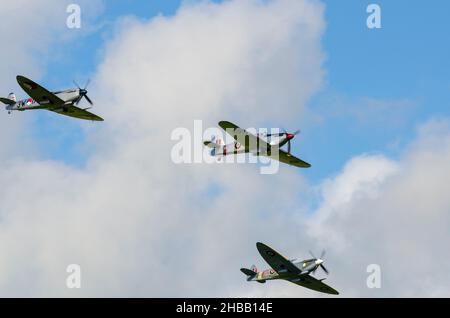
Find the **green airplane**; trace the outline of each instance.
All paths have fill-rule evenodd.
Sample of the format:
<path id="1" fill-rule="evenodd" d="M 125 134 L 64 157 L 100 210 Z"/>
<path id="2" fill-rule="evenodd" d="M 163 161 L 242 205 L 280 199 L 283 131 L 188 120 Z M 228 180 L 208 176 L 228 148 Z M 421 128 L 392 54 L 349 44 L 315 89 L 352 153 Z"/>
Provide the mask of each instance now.
<path id="1" fill-rule="evenodd" d="M 317 258 L 310 252 L 313 258 L 301 261 L 295 259 L 289 260 L 287 259 L 270 247 L 262 243 L 258 242 L 256 245 L 259 252 L 263 258 L 272 268 L 259 272 L 254 264 L 251 269 L 245 268 L 241 268 L 241 270 L 247 277 L 247 281 L 255 281 L 260 283 L 264 283 L 268 280 L 283 279 L 306 288 L 308 288 L 320 292 L 329 294 L 338 295 L 338 291 L 322 282 L 325 279 L 316 279 L 309 274 L 314 274 L 319 267 L 327 274 L 329 273 L 323 263 L 324 250 L 319 258 Z"/>
<path id="2" fill-rule="evenodd" d="M 87 94 L 87 83 L 84 88 L 80 88 L 78 84 L 74 84 L 78 87 L 55 92 L 51 92 L 35 82 L 23 76 L 18 75 L 16 79 L 20 87 L 31 97 L 17 101 L 14 93 L 10 93 L 7 98 L 0 98 L 0 102 L 6 104 L 5 108 L 10 115 L 12 111 L 20 111 L 41 109 L 45 109 L 53 112 L 59 114 L 80 119 L 95 121 L 103 121 L 102 118 L 88 111 L 86 111 L 92 107 L 93 103 Z M 84 97 L 91 106 L 86 108 L 77 107 L 79 103 Z"/>

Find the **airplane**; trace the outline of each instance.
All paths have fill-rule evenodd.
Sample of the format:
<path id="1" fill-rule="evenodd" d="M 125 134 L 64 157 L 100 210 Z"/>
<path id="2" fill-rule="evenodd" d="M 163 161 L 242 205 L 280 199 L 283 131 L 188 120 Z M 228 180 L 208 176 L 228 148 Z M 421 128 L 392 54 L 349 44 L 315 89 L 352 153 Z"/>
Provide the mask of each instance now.
<path id="1" fill-rule="evenodd" d="M 319 258 L 317 258 L 310 252 L 313 258 L 301 261 L 294 259 L 288 260 L 270 247 L 262 243 L 258 242 L 256 245 L 259 252 L 263 258 L 272 268 L 259 272 L 254 264 L 251 268 L 252 269 L 244 268 L 239 269 L 247 276 L 247 281 L 255 281 L 259 283 L 264 283 L 268 280 L 274 280 L 279 279 L 286 280 L 306 288 L 320 292 L 329 294 L 338 295 L 338 291 L 322 282 L 325 279 L 316 279 L 309 274 L 314 274 L 319 267 L 328 275 L 329 272 L 323 264 L 323 259 L 325 252 L 324 250 Z"/>
<path id="2" fill-rule="evenodd" d="M 308 168 L 312 166 L 310 164 L 296 157 L 291 154 L 291 140 L 300 132 L 289 133 L 285 131 L 280 133 L 270 134 L 259 134 L 255 135 L 250 133 L 234 124 L 228 121 L 221 121 L 217 124 L 235 139 L 234 143 L 226 145 L 223 145 L 223 141 L 213 136 L 210 141 L 204 141 L 204 145 L 211 148 L 210 156 L 216 156 L 220 159 L 224 156 L 234 154 L 251 153 L 256 156 L 263 155 L 287 164 L 302 168 Z M 287 152 L 281 149 L 286 143 L 288 147 Z"/>
<path id="3" fill-rule="evenodd" d="M 102 121 L 104 120 L 100 117 L 87 111 L 91 107 L 85 108 L 81 108 L 77 107 L 82 98 L 84 97 L 92 107 L 93 103 L 87 95 L 87 83 L 85 87 L 81 89 L 75 82 L 76 88 L 74 88 L 55 92 L 51 92 L 31 80 L 21 75 L 17 76 L 17 81 L 20 86 L 31 98 L 17 101 L 14 93 L 10 93 L 7 98 L 0 98 L 0 102 L 4 103 L 9 115 L 13 110 L 21 111 L 37 109 L 44 109 L 55 112 L 59 114 L 86 120 Z"/>

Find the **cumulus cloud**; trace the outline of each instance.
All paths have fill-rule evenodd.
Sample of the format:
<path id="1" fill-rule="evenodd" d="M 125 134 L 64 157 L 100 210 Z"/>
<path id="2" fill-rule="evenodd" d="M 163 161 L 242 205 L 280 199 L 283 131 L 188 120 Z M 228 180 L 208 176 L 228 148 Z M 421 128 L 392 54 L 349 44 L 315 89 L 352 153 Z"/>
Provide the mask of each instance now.
<path id="1" fill-rule="evenodd" d="M 170 159 L 170 132 L 181 125 L 190 128 L 194 119 L 203 119 L 207 126 L 225 118 L 247 125 L 261 124 L 269 115 L 280 121 L 287 117 L 280 109 L 298 116 L 311 95 L 319 88 L 322 79 L 320 37 L 323 30 L 322 5 L 313 1 L 233 1 L 220 4 L 205 2 L 184 5 L 174 17 L 160 17 L 147 21 L 139 21 L 129 18 L 121 22 L 117 36 L 106 48 L 103 62 L 94 81 L 98 110 L 107 113 L 103 128 L 89 141 L 98 148 L 83 169 L 70 168 L 61 162 L 29 160 L 12 162 L 4 168 L 1 180 L 3 188 L 1 209 L 3 232 L 0 284 L 5 295 L 72 296 L 82 295 L 145 296 L 194 296 L 233 292 L 230 277 L 241 284 L 240 259 L 254 249 L 253 243 L 277 223 L 282 224 L 284 212 L 274 214 L 273 209 L 304 212 L 306 208 L 289 201 L 306 183 L 299 174 L 295 179 L 286 170 L 277 176 L 259 176 L 257 167 L 200 165 L 174 165 Z M 84 283 L 80 291 L 65 288 L 66 266 L 71 263 L 81 264 Z M 290 185 L 290 190 L 272 192 L 272 185 L 280 188 Z M 26 189 L 26 199 L 18 199 L 19 194 Z M 219 268 L 226 268 L 223 274 L 217 275 Z"/>
<path id="2" fill-rule="evenodd" d="M 321 241 L 328 241 L 335 254 L 335 261 L 342 264 L 334 276 L 352 291 L 351 295 L 382 296 L 448 296 L 450 292 L 444 270 L 448 265 L 448 253 L 445 247 L 450 238 L 448 232 L 450 202 L 445 190 L 450 171 L 446 162 L 450 159 L 450 133 L 448 120 L 433 120 L 420 127 L 417 140 L 412 144 L 398 163 L 379 156 L 368 156 L 360 157 L 349 162 L 340 175 L 324 186 L 324 201 L 311 222 L 311 235 Z M 372 263 L 380 264 L 383 275 L 383 285 L 381 290 L 370 290 L 362 288 L 365 281 L 360 275 L 367 265 Z M 359 285 L 351 279 L 354 283 L 352 288 L 344 281 L 352 276 L 361 277 Z"/>
<path id="3" fill-rule="evenodd" d="M 445 227 L 448 203 L 443 182 L 449 172 L 446 163 L 450 154 L 450 130 L 446 122 L 431 122 L 422 128 L 417 140 L 398 161 L 381 156 L 364 155 L 350 160 L 341 173 L 313 188 L 298 170 L 283 165 L 277 175 L 261 175 L 255 165 L 176 165 L 170 161 L 170 132 L 179 126 L 191 128 L 194 119 L 203 119 L 206 127 L 222 119 L 233 120 L 245 127 L 289 122 L 303 113 L 307 101 L 321 86 L 323 75 L 320 41 L 324 26 L 322 5 L 315 1 L 230 1 L 219 4 L 205 2 L 186 4 L 172 17 L 158 17 L 144 22 L 129 17 L 120 22 L 117 36 L 107 46 L 91 90 L 96 92 L 97 109 L 106 119 L 96 134 L 88 137 L 95 150 L 83 168 L 73 168 L 61 162 L 26 159 L 7 162 L 0 172 L 0 251 L 0 295 L 8 296 L 318 296 L 302 288 L 282 281 L 263 285 L 247 283 L 238 268 L 256 262 L 259 268 L 264 266 L 253 244 L 262 240 L 290 257 L 308 257 L 306 251 L 327 248 L 327 262 L 331 272 L 330 283 L 347 296 L 420 294 L 437 283 L 433 290 L 438 296 L 448 293 L 439 264 L 432 262 L 436 253 L 446 253 L 440 249 L 448 237 Z M 366 265 L 379 262 L 383 271 L 383 289 L 374 291 L 365 288 Z M 66 266 L 73 263 L 82 265 L 82 289 L 66 289 Z M 319 207 L 312 210 L 309 201 L 319 195 Z M 425 159 L 429 174 L 424 170 Z"/>
<path id="4" fill-rule="evenodd" d="M 56 54 L 64 50 L 66 46 L 73 45 L 72 41 L 85 31 L 70 31 L 65 24 L 68 14 L 66 10 L 67 6 L 72 1 L 44 0 L 37 1 L 11 0 L 4 0 L 2 4 L 2 9 L 0 13 L 0 41 L 3 47 L 0 53 L 0 83 L 1 91 L 0 96 L 5 97 L 11 92 L 15 92 L 18 99 L 27 97 L 16 82 L 16 75 L 25 75 L 37 81 L 44 75 L 47 65 L 52 62 Z M 39 151 L 32 138 L 32 134 L 28 134 L 32 120 L 25 113 L 20 116 L 8 116 L 3 112 L 5 104 L 0 103 L 1 114 L 0 119 L 0 125 L 2 129 L 0 136 L 0 160 L 13 160 L 17 156 L 34 156 Z M 92 1 L 77 1 L 83 7 L 82 16 L 86 26 L 99 11 L 101 7 L 100 0 Z"/>
<path id="5" fill-rule="evenodd" d="M 449 265 L 449 255 L 446 247 L 450 238 L 448 230 L 450 205 L 450 200 L 446 192 L 446 185 L 450 172 L 448 164 L 450 157 L 450 127 L 448 119 L 435 119 L 420 126 L 417 138 L 404 152 L 400 160 L 393 160 L 381 155 L 361 155 L 350 160 L 338 175 L 323 182 L 318 188 L 320 192 L 320 204 L 309 216 L 298 215 L 299 220 L 298 232 L 304 233 L 301 245 L 280 239 L 278 244 L 293 257 L 304 254 L 305 246 L 310 246 L 318 251 L 323 248 L 327 248 L 326 261 L 331 273 L 328 281 L 346 297 L 448 297 L 450 282 L 444 274 Z M 304 292 L 292 286 L 279 283 L 268 290 L 257 286 L 249 292 L 243 292 L 242 295 L 274 296 L 305 296 Z M 380 265 L 381 271 L 381 289 L 369 289 L 366 284 L 369 274 L 366 269 L 372 264 Z"/>

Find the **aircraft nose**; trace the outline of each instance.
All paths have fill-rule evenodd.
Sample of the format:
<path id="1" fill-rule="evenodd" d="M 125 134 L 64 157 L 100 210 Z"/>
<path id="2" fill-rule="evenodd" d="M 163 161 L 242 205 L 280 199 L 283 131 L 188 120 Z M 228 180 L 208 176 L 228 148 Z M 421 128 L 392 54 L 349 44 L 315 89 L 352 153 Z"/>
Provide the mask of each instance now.
<path id="1" fill-rule="evenodd" d="M 296 136 L 294 134 L 288 133 L 287 132 L 286 137 L 289 141 L 290 140 L 294 138 Z"/>
<path id="2" fill-rule="evenodd" d="M 316 265 L 319 265 L 323 263 L 323 260 L 319 259 L 316 260 Z"/>

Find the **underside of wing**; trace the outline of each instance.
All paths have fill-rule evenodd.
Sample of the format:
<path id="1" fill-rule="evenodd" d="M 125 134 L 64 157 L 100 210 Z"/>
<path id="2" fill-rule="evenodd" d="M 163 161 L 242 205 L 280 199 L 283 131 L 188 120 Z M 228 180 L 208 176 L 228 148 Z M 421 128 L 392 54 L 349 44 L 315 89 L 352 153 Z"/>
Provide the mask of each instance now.
<path id="1" fill-rule="evenodd" d="M 296 157 L 291 154 L 279 149 L 279 153 L 278 154 L 274 153 L 271 155 L 271 158 L 290 165 L 302 168 L 308 168 L 312 166 L 308 163 Z"/>
<path id="2" fill-rule="evenodd" d="M 17 77 L 17 81 L 20 86 L 29 96 L 37 102 L 42 105 L 48 105 L 49 108 L 56 107 L 64 104 L 64 101 L 38 84 L 31 80 L 25 77 L 19 75 Z"/>
<path id="3" fill-rule="evenodd" d="M 228 121 L 220 121 L 218 124 L 222 129 L 234 138 L 236 142 L 244 146 L 246 152 L 260 152 L 265 153 L 270 151 L 271 147 L 270 145 L 260 138 L 252 134 L 232 123 Z"/>
<path id="4" fill-rule="evenodd" d="M 68 116 L 81 119 L 88 120 L 99 121 L 103 121 L 103 118 L 100 117 L 83 109 L 77 107 L 72 105 L 63 108 L 53 109 L 48 109 L 59 114 Z"/>
<path id="5" fill-rule="evenodd" d="M 320 292 L 330 294 L 337 295 L 340 293 L 339 292 L 322 282 L 322 281 L 315 278 L 309 275 L 302 275 L 297 278 L 289 279 L 287 280 L 289 281 L 296 284 L 306 288 Z"/>
<path id="6" fill-rule="evenodd" d="M 257 244 L 257 248 L 259 252 L 263 258 L 272 268 L 274 270 L 279 274 L 287 273 L 296 274 L 300 274 L 301 270 L 291 262 L 280 254 L 268 246 L 262 243 L 258 242 Z"/>

